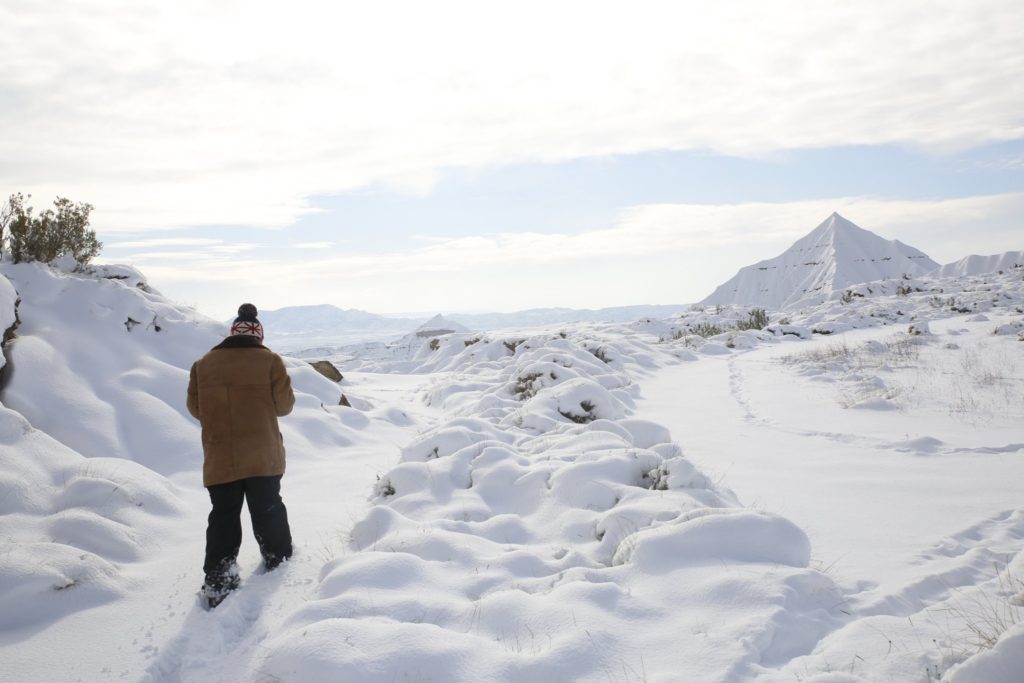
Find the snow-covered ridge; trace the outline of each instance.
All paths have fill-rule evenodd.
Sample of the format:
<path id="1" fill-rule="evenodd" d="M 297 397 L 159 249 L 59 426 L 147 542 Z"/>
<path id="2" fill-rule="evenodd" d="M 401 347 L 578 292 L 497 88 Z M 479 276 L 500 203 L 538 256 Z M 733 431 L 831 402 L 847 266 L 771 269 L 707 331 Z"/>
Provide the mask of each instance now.
<path id="1" fill-rule="evenodd" d="M 908 275 L 912 277 L 924 274 L 940 266 L 922 252 L 898 241 L 889 241 L 857 226 L 834 212 L 830 217 L 780 255 L 743 268 L 733 277 L 700 303 L 704 305 L 741 305 L 781 309 L 811 297 L 826 299 L 834 292 L 859 283 Z"/>
<path id="2" fill-rule="evenodd" d="M 1000 254 L 983 256 L 979 255 L 971 255 L 953 263 L 947 264 L 928 274 L 934 277 L 942 278 L 949 277 L 975 276 L 1017 268 L 1024 268 L 1024 250 L 1010 251 Z"/>
<path id="3" fill-rule="evenodd" d="M 825 335 L 849 329 L 948 317 L 957 314 L 984 314 L 995 311 L 1016 314 L 1024 313 L 1024 267 L 1011 267 L 1002 271 L 987 272 L 977 275 L 942 276 L 936 273 L 916 278 L 896 278 L 863 283 L 832 294 L 828 300 L 821 302 L 807 298 L 780 314 Z"/>
<path id="4" fill-rule="evenodd" d="M 1016 315 L 1024 314 L 1024 266 L 1011 266 L 1004 269 L 972 275 L 941 276 L 938 270 L 920 277 L 899 277 L 860 283 L 831 293 L 826 297 L 816 294 L 797 301 L 782 309 L 767 309 L 769 337 L 784 334 L 807 338 L 813 334 L 830 335 L 850 330 L 947 318 L 955 315 L 997 313 Z M 690 346 L 700 346 L 707 342 L 726 345 L 730 348 L 747 348 L 765 338 L 756 331 L 739 331 L 737 326 L 748 320 L 753 309 L 743 305 L 696 306 L 669 320 L 645 320 L 632 323 L 635 330 L 677 339 Z"/>

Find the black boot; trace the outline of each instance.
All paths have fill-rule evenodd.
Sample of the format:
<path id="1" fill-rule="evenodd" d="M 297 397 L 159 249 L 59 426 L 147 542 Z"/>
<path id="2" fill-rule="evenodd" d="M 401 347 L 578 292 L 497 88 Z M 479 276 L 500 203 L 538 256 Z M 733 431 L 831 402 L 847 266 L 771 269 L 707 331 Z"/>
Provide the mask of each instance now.
<path id="1" fill-rule="evenodd" d="M 233 562 L 221 572 L 207 573 L 205 581 L 200 591 L 202 596 L 206 601 L 208 609 L 212 609 L 218 606 L 231 592 L 240 586 L 240 577 L 238 571 L 238 565 Z"/>

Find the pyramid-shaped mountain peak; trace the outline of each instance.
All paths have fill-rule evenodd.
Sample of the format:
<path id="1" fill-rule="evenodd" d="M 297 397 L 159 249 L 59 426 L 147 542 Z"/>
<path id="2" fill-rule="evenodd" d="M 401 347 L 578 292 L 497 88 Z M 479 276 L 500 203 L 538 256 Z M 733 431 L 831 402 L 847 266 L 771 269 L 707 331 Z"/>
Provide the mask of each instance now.
<path id="1" fill-rule="evenodd" d="M 853 223 L 836 212 L 834 212 L 807 235 L 808 238 L 813 237 L 833 239 L 840 236 L 848 235 L 853 236 L 866 235 L 877 236 Z"/>
<path id="2" fill-rule="evenodd" d="M 887 240 L 833 212 L 829 217 L 779 256 L 742 268 L 732 279 L 720 286 L 701 304 L 744 305 L 781 309 L 811 297 L 826 298 L 834 292 L 859 283 L 908 275 L 919 276 L 939 266 L 922 252 L 899 242 Z"/>
<path id="3" fill-rule="evenodd" d="M 437 314 L 417 328 L 416 333 L 419 336 L 429 335 L 430 336 L 450 333 L 455 332 L 468 332 L 469 329 L 457 322 L 446 317 L 442 314 Z"/>

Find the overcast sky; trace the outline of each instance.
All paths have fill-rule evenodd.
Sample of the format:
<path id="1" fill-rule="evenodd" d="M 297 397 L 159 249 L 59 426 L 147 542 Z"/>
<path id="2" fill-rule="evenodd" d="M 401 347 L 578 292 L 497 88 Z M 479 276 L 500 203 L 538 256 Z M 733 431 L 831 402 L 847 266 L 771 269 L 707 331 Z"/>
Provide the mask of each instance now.
<path id="1" fill-rule="evenodd" d="M 776 255 L 835 211 L 865 228 L 918 247 L 940 262 L 1024 247 L 1024 4 L 1018 0 L 813 2 L 313 2 L 97 0 L 32 2 L 0 0 L 0 191 L 31 193 L 37 209 L 59 195 L 94 204 L 93 224 L 105 246 L 102 260 L 134 264 L 166 295 L 224 319 L 245 299 L 265 308 L 324 303 L 385 313 L 684 303 L 700 300 L 743 265 Z"/>

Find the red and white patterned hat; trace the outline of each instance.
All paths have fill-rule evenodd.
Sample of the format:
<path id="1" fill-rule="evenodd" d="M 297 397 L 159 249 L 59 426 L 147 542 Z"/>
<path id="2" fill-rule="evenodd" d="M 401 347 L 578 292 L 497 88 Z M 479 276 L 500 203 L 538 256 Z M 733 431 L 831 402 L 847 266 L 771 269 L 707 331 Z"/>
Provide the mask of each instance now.
<path id="1" fill-rule="evenodd" d="M 247 303 L 241 305 L 238 310 L 238 316 L 231 325 L 230 333 L 233 337 L 239 335 L 256 337 L 261 343 L 264 338 L 264 330 L 257 318 L 257 310 L 254 305 Z"/>

